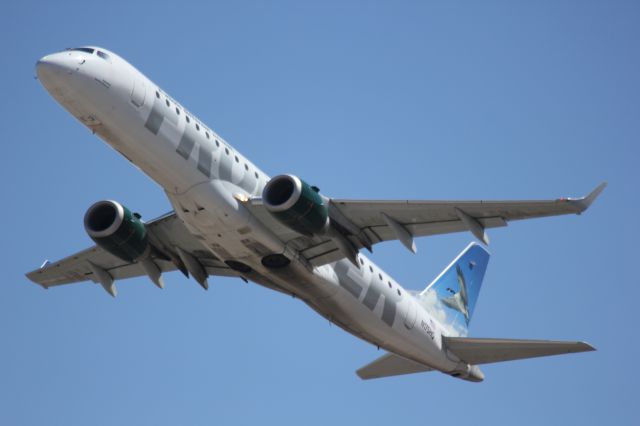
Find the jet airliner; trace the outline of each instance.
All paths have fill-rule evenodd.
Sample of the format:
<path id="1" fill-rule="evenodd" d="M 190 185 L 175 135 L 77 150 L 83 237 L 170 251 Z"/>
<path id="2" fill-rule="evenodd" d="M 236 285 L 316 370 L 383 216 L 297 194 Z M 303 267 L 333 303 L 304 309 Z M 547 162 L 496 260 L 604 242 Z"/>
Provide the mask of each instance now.
<path id="1" fill-rule="evenodd" d="M 566 214 L 579 214 L 587 209 L 607 184 L 601 184 L 585 197 L 535 201 L 474 201 L 356 200 L 331 198 L 296 175 L 286 174 L 270 177 L 160 87 L 117 54 L 100 47 L 86 46 L 46 55 L 36 63 L 37 78 L 52 97 L 74 117 L 163 188 L 174 210 L 148 222 L 114 199 L 99 201 L 89 207 L 84 217 L 84 228 L 95 245 L 56 262 L 47 262 L 26 276 L 44 288 L 86 281 L 100 284 L 109 295 L 117 296 L 116 281 L 146 275 L 159 289 L 164 287 L 163 274 L 177 269 L 207 290 L 212 276 L 236 277 L 299 298 L 318 313 L 351 334 L 387 351 L 385 355 L 356 371 L 361 378 L 368 379 L 435 370 L 473 383 L 485 379 L 478 365 L 511 360 L 594 350 L 585 342 L 468 338 L 468 328 L 489 259 L 487 228 L 506 226 L 508 221 Z M 473 242 L 422 292 L 408 291 L 360 252 L 384 241 L 397 240 L 415 254 L 415 237 L 468 231 L 484 244 Z"/>

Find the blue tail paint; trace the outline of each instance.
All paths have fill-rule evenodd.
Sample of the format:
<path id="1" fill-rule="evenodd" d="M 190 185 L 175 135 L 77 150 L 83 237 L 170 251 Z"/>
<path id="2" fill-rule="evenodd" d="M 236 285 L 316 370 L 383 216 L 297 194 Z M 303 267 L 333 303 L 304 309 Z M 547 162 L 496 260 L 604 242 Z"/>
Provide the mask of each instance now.
<path id="1" fill-rule="evenodd" d="M 471 243 L 463 251 L 418 297 L 423 306 L 441 323 L 446 334 L 454 336 L 466 336 L 468 332 L 468 326 L 473 314 L 489 259 L 490 255 L 486 249 L 475 243 Z"/>

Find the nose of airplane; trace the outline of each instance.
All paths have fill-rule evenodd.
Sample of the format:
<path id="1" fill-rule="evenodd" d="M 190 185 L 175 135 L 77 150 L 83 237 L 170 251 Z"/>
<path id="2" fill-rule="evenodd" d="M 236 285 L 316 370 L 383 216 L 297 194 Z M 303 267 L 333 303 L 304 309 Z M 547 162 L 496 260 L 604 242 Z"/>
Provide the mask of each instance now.
<path id="1" fill-rule="evenodd" d="M 77 65 L 70 56 L 63 53 L 55 53 L 42 57 L 36 64 L 36 71 L 38 78 L 46 87 L 55 86 L 63 79 L 74 72 Z"/>

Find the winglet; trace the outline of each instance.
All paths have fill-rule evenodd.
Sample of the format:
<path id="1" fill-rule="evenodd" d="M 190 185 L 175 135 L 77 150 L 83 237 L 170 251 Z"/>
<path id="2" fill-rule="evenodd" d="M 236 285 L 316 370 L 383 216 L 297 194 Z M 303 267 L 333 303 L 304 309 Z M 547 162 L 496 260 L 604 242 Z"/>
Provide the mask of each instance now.
<path id="1" fill-rule="evenodd" d="M 603 182 L 597 186 L 590 194 L 585 197 L 580 198 L 574 200 L 580 209 L 579 214 L 583 212 L 588 209 L 595 200 L 606 187 L 608 182 Z"/>

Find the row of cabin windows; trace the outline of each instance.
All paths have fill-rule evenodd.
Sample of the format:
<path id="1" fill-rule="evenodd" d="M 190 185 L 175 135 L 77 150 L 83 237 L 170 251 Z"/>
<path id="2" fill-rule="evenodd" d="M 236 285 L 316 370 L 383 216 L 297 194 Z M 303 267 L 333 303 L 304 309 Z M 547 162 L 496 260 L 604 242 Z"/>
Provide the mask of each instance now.
<path id="1" fill-rule="evenodd" d="M 384 280 L 383 277 L 381 273 L 378 273 L 378 277 L 381 282 L 385 281 Z M 387 283 L 390 289 L 394 288 L 391 282 L 392 281 L 387 281 Z M 372 274 L 374 273 L 374 270 L 372 266 L 370 265 L 369 264 L 369 269 Z M 360 263 L 363 267 L 364 265 L 364 261 L 362 257 L 360 257 Z M 401 292 L 400 289 L 397 289 L 397 292 L 399 296 L 401 296 Z"/>
<path id="2" fill-rule="evenodd" d="M 171 106 L 170 102 L 168 98 L 166 98 L 165 101 L 167 107 Z M 209 131 L 205 130 L 205 135 L 207 139 L 210 139 Z M 195 127 L 197 131 L 200 131 L 200 125 L 197 123 L 195 123 Z M 186 122 L 190 124 L 190 117 L 187 115 L 185 115 Z M 159 91 L 154 92 L 159 100 L 161 97 Z M 180 110 L 177 106 L 175 109 L 177 115 L 180 116 Z M 245 162 L 244 167 L 246 171 L 249 171 L 249 166 Z M 215 140 L 216 147 L 220 147 L 220 142 L 216 139 Z M 259 179 L 259 175 L 257 172 L 253 172 L 256 179 Z M 225 146 L 225 151 L 226 155 L 229 155 L 229 149 Z M 239 158 L 236 154 L 235 160 L 238 164 L 240 162 Z"/>

